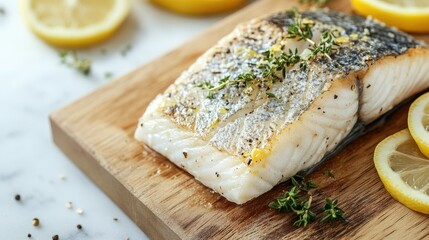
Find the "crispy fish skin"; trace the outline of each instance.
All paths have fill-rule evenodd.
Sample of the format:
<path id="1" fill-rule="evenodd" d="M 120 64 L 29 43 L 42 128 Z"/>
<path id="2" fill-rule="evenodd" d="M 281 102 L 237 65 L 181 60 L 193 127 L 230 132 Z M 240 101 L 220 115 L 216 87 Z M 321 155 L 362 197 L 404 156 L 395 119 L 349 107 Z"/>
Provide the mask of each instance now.
<path id="1" fill-rule="evenodd" d="M 407 35 L 373 20 L 326 10 L 302 12 L 303 19 L 313 21 L 313 41 L 319 41 L 323 31 L 335 31 L 339 45 L 328 57 L 318 56 L 310 61 L 304 70 L 297 65 L 287 68 L 282 79 L 276 82 L 256 81 L 249 84 L 229 85 L 214 92 L 210 99 L 207 91 L 197 86 L 204 84 L 215 86 L 227 78 L 236 79 L 242 74 L 252 71 L 257 79 L 264 79 L 263 72 L 257 67 L 264 59 L 263 52 L 296 49 L 302 55 L 311 44 L 307 42 L 287 38 L 287 26 L 294 23 L 294 12 L 285 12 L 239 25 L 236 29 L 204 54 L 165 91 L 152 102 L 140 120 L 135 135 L 136 139 L 142 141 L 190 173 L 198 180 L 233 202 L 241 204 L 270 190 L 274 185 L 319 162 L 325 154 L 333 150 L 351 131 L 357 122 L 369 123 L 408 97 L 429 87 L 429 52 L 424 44 Z M 383 72 L 390 79 L 383 79 Z"/>

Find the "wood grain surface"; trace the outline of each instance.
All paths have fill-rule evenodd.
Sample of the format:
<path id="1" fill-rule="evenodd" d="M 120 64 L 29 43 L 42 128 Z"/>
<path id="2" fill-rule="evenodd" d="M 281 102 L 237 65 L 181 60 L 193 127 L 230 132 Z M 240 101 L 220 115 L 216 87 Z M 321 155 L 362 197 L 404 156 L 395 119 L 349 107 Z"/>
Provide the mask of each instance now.
<path id="1" fill-rule="evenodd" d="M 313 196 L 313 203 L 317 213 L 321 214 L 325 196 L 337 198 L 349 221 L 346 223 L 331 225 L 317 221 L 306 228 L 296 228 L 291 225 L 296 218 L 290 214 L 281 214 L 268 208 L 267 204 L 289 187 L 288 183 L 280 184 L 269 192 L 243 205 L 231 203 L 201 184 L 184 171 L 176 167 L 163 157 L 145 148 L 133 139 L 133 135 L 137 121 L 150 101 L 176 79 L 194 60 L 223 36 L 230 32 L 237 23 L 298 5 L 296 1 L 272 0 L 266 0 L 257 2 L 234 14 L 175 50 L 102 87 L 93 93 L 51 114 L 51 123 L 54 141 L 64 152 L 78 166 L 143 229 L 148 236 L 154 239 L 205 239 L 209 238 L 222 239 L 331 239 L 335 238 L 354 239 L 416 239 L 429 237 L 429 220 L 427 216 L 412 211 L 397 202 L 387 193 L 377 175 L 372 159 L 375 146 L 385 137 L 406 127 L 406 116 L 408 105 L 401 108 L 387 120 L 385 125 L 353 142 L 336 156 L 322 165 L 308 177 L 319 185 Z M 352 11 L 349 2 L 345 0 L 332 1 L 329 7 L 347 12 Z M 323 172 L 333 170 L 335 178 L 326 177 Z M 417 38 L 428 40 L 428 35 L 421 35 Z"/>

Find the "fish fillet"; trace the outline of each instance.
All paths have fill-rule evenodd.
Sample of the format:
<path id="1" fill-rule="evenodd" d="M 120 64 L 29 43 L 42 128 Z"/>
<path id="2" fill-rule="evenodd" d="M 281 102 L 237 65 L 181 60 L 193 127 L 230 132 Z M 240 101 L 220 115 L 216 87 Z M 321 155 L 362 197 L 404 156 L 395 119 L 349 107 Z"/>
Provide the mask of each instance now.
<path id="1" fill-rule="evenodd" d="M 357 123 L 369 124 L 407 98 L 429 87 L 429 51 L 426 45 L 399 31 L 388 27 L 377 21 L 327 10 L 302 12 L 299 16 L 301 20 L 312 23 L 312 41 L 316 43 L 322 41 L 323 32 L 332 31 L 337 45 L 327 55 L 317 55 L 306 62 L 306 68 L 297 64 L 283 68 L 276 81 L 265 81 L 266 76 L 260 66 L 266 59 L 267 51 L 278 53 L 296 49 L 298 55 L 307 56 L 313 44 L 309 41 L 289 37 L 287 27 L 297 22 L 297 13 L 292 11 L 280 13 L 241 24 L 232 32 L 205 53 L 164 92 L 156 97 L 140 119 L 135 135 L 136 139 L 143 142 L 195 177 L 199 181 L 233 202 L 242 204 L 268 191 L 277 184 L 288 179 L 295 174 L 316 164 L 328 153 L 333 151 L 349 134 Z M 237 79 L 249 72 L 253 73 L 253 81 L 221 85 L 231 79 Z M 203 85 L 220 88 L 215 91 L 204 89 Z"/>

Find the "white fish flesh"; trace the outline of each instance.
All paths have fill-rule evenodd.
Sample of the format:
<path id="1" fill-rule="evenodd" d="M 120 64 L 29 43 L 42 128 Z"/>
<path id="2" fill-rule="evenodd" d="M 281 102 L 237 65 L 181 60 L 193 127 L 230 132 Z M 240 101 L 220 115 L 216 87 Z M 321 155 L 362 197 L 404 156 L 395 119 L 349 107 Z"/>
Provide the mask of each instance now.
<path id="1" fill-rule="evenodd" d="M 374 20 L 327 10 L 297 12 L 289 11 L 258 19 L 240 25 L 231 33 L 206 52 L 163 93 L 156 97 L 140 119 L 135 135 L 136 139 L 143 142 L 195 177 L 199 181 L 233 202 L 242 204 L 268 191 L 277 184 L 288 179 L 295 174 L 320 162 L 326 154 L 335 150 L 340 142 L 344 141 L 357 123 L 367 125 L 409 97 L 429 87 L 429 51 L 426 45 L 405 34 Z M 299 20 L 311 26 L 311 41 L 294 38 L 288 33 L 288 26 L 295 24 Z M 323 41 L 325 32 L 331 32 L 336 44 L 327 54 L 318 54 L 308 58 L 314 44 Z M 281 67 L 269 58 L 292 52 L 307 60 Z"/>

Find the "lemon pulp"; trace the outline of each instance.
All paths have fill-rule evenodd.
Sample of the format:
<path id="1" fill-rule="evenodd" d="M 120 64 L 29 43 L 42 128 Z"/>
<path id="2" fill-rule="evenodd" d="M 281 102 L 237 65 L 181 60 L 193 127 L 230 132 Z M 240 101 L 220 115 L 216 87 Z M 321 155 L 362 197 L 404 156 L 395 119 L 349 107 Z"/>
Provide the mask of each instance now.
<path id="1" fill-rule="evenodd" d="M 406 128 L 380 142 L 376 148 L 374 155 L 374 161 L 378 174 L 386 189 L 394 198 L 409 208 L 422 213 L 429 214 L 429 159 L 422 154 Z"/>
<path id="2" fill-rule="evenodd" d="M 130 0 L 21 0 L 21 5 L 23 14 L 29 26 L 34 33 L 46 41 L 52 44 L 64 47 L 82 47 L 97 43 L 107 38 L 113 34 L 121 24 L 129 13 L 130 9 Z"/>
<path id="3" fill-rule="evenodd" d="M 405 31 L 420 33 L 429 32 L 429 1 L 423 0 L 351 0 L 354 9 L 360 14 L 373 17 L 389 25 L 397 27 Z"/>

